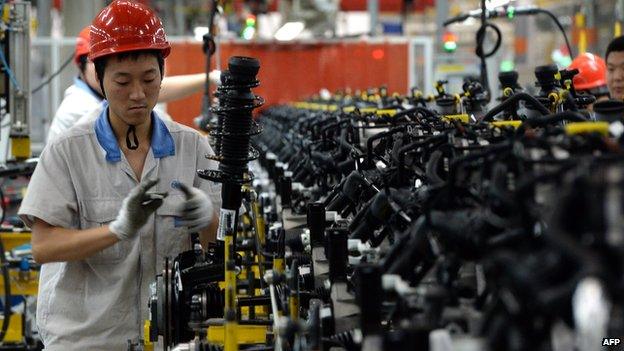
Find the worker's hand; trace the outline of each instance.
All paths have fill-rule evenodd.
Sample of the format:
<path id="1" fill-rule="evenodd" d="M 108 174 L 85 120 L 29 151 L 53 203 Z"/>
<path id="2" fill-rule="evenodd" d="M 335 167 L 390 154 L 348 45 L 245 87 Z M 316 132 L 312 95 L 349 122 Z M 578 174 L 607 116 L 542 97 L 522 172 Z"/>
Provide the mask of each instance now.
<path id="1" fill-rule="evenodd" d="M 209 73 L 209 77 L 211 84 L 214 84 L 218 86 L 221 85 L 221 71 L 219 70 L 213 70 Z"/>
<path id="2" fill-rule="evenodd" d="M 202 190 L 194 187 L 189 187 L 181 182 L 179 186 L 186 196 L 186 201 L 183 205 L 181 222 L 180 220 L 179 225 L 188 227 L 189 232 L 197 232 L 208 227 L 213 217 L 214 211 L 212 202 Z"/>
<path id="3" fill-rule="evenodd" d="M 131 191 L 124 200 L 116 219 L 110 223 L 109 227 L 110 231 L 114 234 L 121 240 L 125 240 L 134 237 L 142 226 L 146 223 L 148 218 L 156 209 L 162 205 L 164 199 L 168 193 L 147 193 L 158 181 L 158 179 L 151 180 L 144 180 Z"/>

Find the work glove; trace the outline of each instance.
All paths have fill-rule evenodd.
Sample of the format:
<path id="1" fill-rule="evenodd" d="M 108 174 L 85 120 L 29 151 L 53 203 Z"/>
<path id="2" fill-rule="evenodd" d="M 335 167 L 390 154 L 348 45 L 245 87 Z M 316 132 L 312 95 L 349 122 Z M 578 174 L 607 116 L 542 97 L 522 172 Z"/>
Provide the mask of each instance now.
<path id="1" fill-rule="evenodd" d="M 109 230 L 121 240 L 125 240 L 130 239 L 135 236 L 141 227 L 147 222 L 148 218 L 156 209 L 162 205 L 164 199 L 167 195 L 167 192 L 159 193 L 147 193 L 147 191 L 157 184 L 158 179 L 144 180 L 134 188 L 133 188 L 123 201 L 121 208 L 115 220 L 109 224 Z"/>
<path id="2" fill-rule="evenodd" d="M 189 187 L 183 183 L 179 183 L 179 188 L 186 195 L 186 200 L 182 208 L 182 215 L 179 224 L 182 226 L 187 226 L 190 233 L 198 232 L 207 227 L 211 222 L 214 212 L 212 201 L 208 197 L 202 190 L 194 187 Z"/>

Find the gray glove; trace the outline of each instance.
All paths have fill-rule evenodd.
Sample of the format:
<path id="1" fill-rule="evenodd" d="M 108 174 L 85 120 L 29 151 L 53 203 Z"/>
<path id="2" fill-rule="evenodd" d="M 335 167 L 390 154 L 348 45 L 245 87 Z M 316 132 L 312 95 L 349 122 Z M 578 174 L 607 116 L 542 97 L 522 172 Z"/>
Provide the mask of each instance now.
<path id="1" fill-rule="evenodd" d="M 186 201 L 183 206 L 181 219 L 179 223 L 182 226 L 186 226 L 191 233 L 199 231 L 207 227 L 212 221 L 214 213 L 213 204 L 206 194 L 200 189 L 194 187 L 190 187 L 180 182 L 179 187 L 184 193 L 186 197 Z"/>
<path id="2" fill-rule="evenodd" d="M 168 193 L 147 193 L 147 191 L 157 183 L 158 179 L 144 180 L 134 188 L 133 188 L 123 202 L 120 210 L 115 220 L 109 224 L 109 230 L 121 240 L 125 240 L 134 237 L 142 226 L 146 223 L 148 218 L 156 209 L 162 205 L 164 199 Z"/>

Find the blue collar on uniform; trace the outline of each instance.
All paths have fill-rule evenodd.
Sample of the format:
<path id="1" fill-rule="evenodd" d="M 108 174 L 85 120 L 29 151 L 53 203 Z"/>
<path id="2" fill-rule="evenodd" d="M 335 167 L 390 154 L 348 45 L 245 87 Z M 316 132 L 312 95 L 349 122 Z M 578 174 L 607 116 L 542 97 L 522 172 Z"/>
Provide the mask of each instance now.
<path id="1" fill-rule="evenodd" d="M 74 85 L 80 89 L 87 92 L 91 95 L 99 100 L 102 100 L 102 96 L 97 95 L 91 87 L 84 81 L 78 77 L 74 77 Z"/>
<path id="2" fill-rule="evenodd" d="M 104 103 L 104 108 L 102 112 L 95 122 L 95 131 L 97 139 L 102 148 L 106 151 L 106 160 L 110 162 L 119 162 L 121 159 L 121 154 L 119 146 L 109 121 L 108 114 L 108 103 Z M 155 112 L 151 112 L 152 129 L 151 146 L 154 157 L 159 158 L 175 155 L 175 146 L 173 138 L 164 122 L 159 118 Z"/>

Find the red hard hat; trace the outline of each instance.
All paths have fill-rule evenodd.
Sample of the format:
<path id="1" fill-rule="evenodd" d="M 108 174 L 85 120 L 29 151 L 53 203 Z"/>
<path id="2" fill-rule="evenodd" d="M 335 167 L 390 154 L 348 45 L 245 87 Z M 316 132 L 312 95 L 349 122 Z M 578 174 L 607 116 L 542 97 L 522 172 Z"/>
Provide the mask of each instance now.
<path id="1" fill-rule="evenodd" d="M 606 64 L 604 60 L 598 56 L 590 53 L 584 53 L 574 59 L 568 69 L 578 69 L 580 73 L 573 77 L 574 88 L 577 90 L 590 90 L 607 85 L 606 78 Z"/>
<path id="2" fill-rule="evenodd" d="M 152 10 L 142 4 L 126 0 L 115 0 L 98 14 L 93 21 L 90 28 L 90 52 L 88 57 L 92 60 L 104 56 L 124 52 L 142 50 L 161 50 L 164 58 L 170 53 L 170 45 L 166 38 L 165 32 L 162 23 Z"/>
<path id="3" fill-rule="evenodd" d="M 77 38 L 75 49 L 74 58 L 75 63 L 79 65 L 79 59 L 81 56 L 89 54 L 89 39 L 90 27 L 88 26 L 82 29 Z"/>

